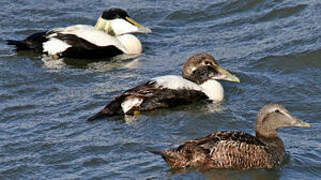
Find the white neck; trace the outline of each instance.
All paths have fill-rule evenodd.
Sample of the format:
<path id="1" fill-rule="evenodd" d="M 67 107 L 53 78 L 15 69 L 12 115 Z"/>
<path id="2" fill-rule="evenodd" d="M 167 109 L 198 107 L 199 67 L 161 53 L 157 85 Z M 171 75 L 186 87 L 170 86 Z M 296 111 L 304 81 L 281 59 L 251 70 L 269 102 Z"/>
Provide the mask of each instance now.
<path id="1" fill-rule="evenodd" d="M 222 101 L 224 97 L 224 90 L 222 86 L 218 81 L 214 80 L 208 80 L 206 81 L 199 86 L 201 87 L 203 92 L 208 96 L 210 100 L 218 101 Z"/>
<path id="2" fill-rule="evenodd" d="M 141 43 L 138 38 L 131 34 L 125 34 L 117 36 L 116 36 L 117 38 L 120 42 L 126 49 L 126 54 L 141 54 L 142 52 L 142 47 Z"/>

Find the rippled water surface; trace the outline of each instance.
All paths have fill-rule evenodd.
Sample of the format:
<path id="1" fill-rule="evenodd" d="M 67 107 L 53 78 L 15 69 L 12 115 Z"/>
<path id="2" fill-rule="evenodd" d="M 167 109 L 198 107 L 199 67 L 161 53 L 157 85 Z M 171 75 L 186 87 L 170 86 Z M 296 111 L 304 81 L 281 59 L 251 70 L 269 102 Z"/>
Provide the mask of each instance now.
<path id="1" fill-rule="evenodd" d="M 0 108 L 0 179 L 118 179 L 122 178 L 143 179 L 205 179 L 209 178 L 224 179 L 310 179 L 321 178 L 321 84 L 321 2 L 316 0 L 304 1 L 297 0 L 275 1 L 252 0 L 248 1 L 223 0 L 209 1 L 202 0 L 198 1 L 185 0 L 179 1 L 148 1 L 140 0 L 112 1 L 59 0 L 55 1 L 33 0 L 6 0 L 0 2 Z M 270 170 L 216 170 L 206 171 L 194 169 L 175 171 L 170 169 L 162 159 L 146 151 L 164 149 L 175 147 L 187 139 L 201 137 L 218 130 L 242 130 L 253 134 L 254 120 L 257 112 L 263 105 L 272 102 L 281 103 L 297 116 L 312 124 L 310 129 L 289 128 L 278 130 L 285 144 L 288 157 L 281 167 Z M 75 24 L 94 24 L 101 12 L 110 7 L 120 7 L 126 9 L 131 16 L 142 24 L 151 28 L 154 33 L 138 35 L 144 47 L 144 52 L 140 57 L 124 61 L 98 62 L 80 61 L 67 59 L 63 62 L 43 61 L 39 55 L 29 52 L 16 53 L 13 48 L 4 44 L 6 39 L 21 39 L 34 32 Z M 180 74 L 184 59 L 197 52 L 208 52 L 214 55 L 220 64 L 239 76 L 241 80 L 240 84 L 223 82 L 226 98 L 221 104 L 194 105 L 145 113 L 135 118 L 129 117 L 119 117 L 88 123 L 84 120 L 99 110 L 117 94 L 152 77 L 169 74 Z"/>

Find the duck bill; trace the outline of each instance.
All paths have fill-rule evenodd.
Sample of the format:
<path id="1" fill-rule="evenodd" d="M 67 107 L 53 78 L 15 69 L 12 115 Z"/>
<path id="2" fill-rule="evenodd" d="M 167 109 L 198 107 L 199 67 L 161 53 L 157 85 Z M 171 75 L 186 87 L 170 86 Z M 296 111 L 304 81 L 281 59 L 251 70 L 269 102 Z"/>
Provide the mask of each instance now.
<path id="1" fill-rule="evenodd" d="M 292 118 L 295 120 L 293 126 L 298 127 L 302 127 L 309 128 L 312 126 L 308 123 L 307 123 L 300 119 L 295 117 Z"/>
<path id="2" fill-rule="evenodd" d="M 217 66 L 216 69 L 218 73 L 219 74 L 215 76 L 214 79 L 223 80 L 234 82 L 238 82 L 239 84 L 240 80 L 240 79 L 225 69 L 219 66 Z"/>
<path id="3" fill-rule="evenodd" d="M 137 22 L 133 19 L 129 17 L 126 17 L 126 20 L 132 24 L 137 27 L 138 30 L 135 32 L 142 33 L 150 33 L 152 32 L 151 29 L 148 28 L 143 26 Z"/>

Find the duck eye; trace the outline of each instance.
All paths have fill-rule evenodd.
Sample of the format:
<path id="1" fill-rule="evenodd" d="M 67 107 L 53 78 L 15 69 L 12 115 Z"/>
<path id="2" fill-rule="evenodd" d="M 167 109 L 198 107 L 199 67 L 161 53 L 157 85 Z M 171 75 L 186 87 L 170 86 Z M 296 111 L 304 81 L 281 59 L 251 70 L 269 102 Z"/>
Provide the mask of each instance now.
<path id="1" fill-rule="evenodd" d="M 209 61 L 205 61 L 205 65 L 210 65 L 211 63 Z"/>

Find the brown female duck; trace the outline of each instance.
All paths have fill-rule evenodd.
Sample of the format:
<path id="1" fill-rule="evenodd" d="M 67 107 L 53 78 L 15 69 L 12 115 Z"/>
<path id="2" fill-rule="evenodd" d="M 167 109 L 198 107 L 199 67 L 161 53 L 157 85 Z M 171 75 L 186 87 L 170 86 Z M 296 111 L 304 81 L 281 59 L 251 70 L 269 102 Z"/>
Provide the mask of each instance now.
<path id="1" fill-rule="evenodd" d="M 235 168 L 239 169 L 262 168 L 272 168 L 279 165 L 284 158 L 285 150 L 283 142 L 277 135 L 277 129 L 281 127 L 287 127 L 291 126 L 300 127 L 311 127 L 311 125 L 291 115 L 282 105 L 276 104 L 271 104 L 263 107 L 257 115 L 255 127 L 256 136 L 251 135 L 243 132 L 229 131 L 216 132 L 205 137 L 198 139 L 186 141 L 185 143 L 177 148 L 158 152 L 152 150 L 152 153 L 161 155 L 172 168 L 191 167 L 218 168 Z"/>

